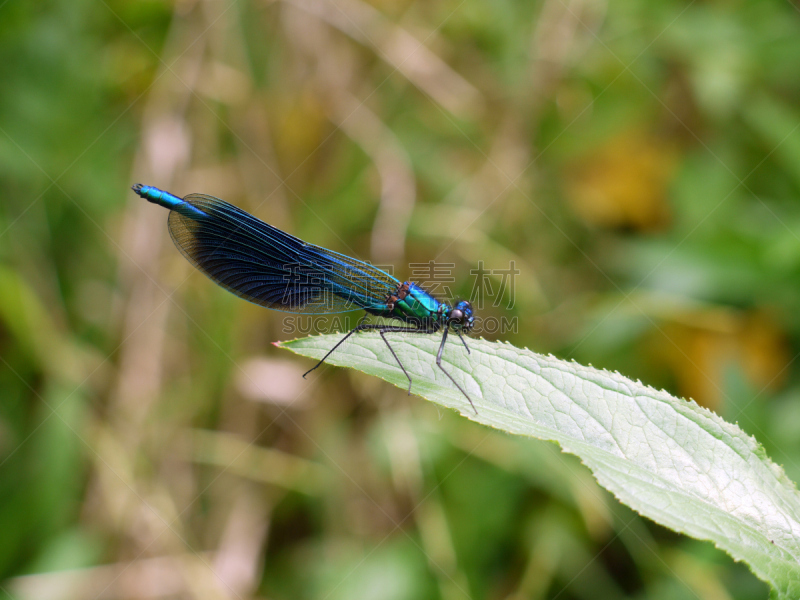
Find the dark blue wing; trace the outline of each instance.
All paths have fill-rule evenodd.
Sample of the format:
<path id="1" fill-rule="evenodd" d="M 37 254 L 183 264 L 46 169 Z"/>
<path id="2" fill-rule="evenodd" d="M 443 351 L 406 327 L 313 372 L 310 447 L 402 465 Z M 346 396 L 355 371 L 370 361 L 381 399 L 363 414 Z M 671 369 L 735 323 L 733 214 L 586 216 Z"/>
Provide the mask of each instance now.
<path id="1" fill-rule="evenodd" d="M 168 223 L 171 236 L 176 246 L 187 259 L 216 283 L 240 297 L 265 307 L 282 311 L 311 314 L 334 313 L 362 309 L 380 312 L 385 311 L 387 297 L 398 288 L 399 282 L 388 274 L 367 263 L 309 244 L 270 225 L 218 198 L 200 194 L 190 194 L 182 200 L 199 210 L 171 210 Z"/>

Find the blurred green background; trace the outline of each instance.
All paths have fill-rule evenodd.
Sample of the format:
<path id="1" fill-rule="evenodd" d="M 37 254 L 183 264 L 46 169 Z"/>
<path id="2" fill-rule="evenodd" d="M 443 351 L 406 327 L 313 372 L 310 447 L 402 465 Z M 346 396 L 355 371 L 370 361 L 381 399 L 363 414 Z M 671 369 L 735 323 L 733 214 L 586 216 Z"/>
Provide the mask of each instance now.
<path id="1" fill-rule="evenodd" d="M 739 599 L 768 597 L 768 588 L 710 544 L 688 539 L 638 517 L 597 486 L 587 469 L 552 445 L 493 432 L 361 374 L 328 367 L 302 380 L 311 363 L 270 346 L 293 336 L 282 315 L 241 301 L 194 272 L 168 240 L 165 212 L 137 198 L 128 187 L 137 180 L 185 194 L 203 192 L 219 196 L 308 241 L 409 273 L 409 264 L 434 260 L 452 264 L 453 293 L 469 297 L 477 269 L 519 269 L 514 288 L 480 314 L 517 320 L 517 330 L 499 337 L 521 346 L 613 370 L 704 404 L 757 437 L 793 480 L 800 480 L 800 384 L 796 360 L 800 343 L 800 11 L 797 2 L 627 0 L 267 1 L 5 0 L 0 9 L 0 599 L 184 598 L 357 599 Z"/>

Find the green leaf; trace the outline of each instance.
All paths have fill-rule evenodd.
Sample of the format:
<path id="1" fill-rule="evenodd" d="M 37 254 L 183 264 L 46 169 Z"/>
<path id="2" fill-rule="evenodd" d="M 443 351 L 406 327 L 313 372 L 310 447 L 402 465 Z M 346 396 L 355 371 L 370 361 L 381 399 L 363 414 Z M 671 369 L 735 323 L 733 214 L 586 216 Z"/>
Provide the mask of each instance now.
<path id="1" fill-rule="evenodd" d="M 506 344 L 471 339 L 469 356 L 457 339 L 449 344 L 442 363 L 471 396 L 478 414 L 434 363 L 439 341 L 431 336 L 405 336 L 391 340 L 394 350 L 413 379 L 412 391 L 442 406 L 458 410 L 469 419 L 509 432 L 558 442 L 565 451 L 577 455 L 592 470 L 599 483 L 613 493 L 621 502 L 660 524 L 699 539 L 712 541 L 735 559 L 745 561 L 757 576 L 773 586 L 777 598 L 800 598 L 800 495 L 781 468 L 771 461 L 756 440 L 707 409 L 613 373 L 538 354 Z M 406 389 L 408 382 L 377 333 L 360 333 L 333 353 L 327 363 L 355 368 Z M 283 342 L 279 346 L 318 360 L 341 339 L 341 335 L 328 335 Z"/>

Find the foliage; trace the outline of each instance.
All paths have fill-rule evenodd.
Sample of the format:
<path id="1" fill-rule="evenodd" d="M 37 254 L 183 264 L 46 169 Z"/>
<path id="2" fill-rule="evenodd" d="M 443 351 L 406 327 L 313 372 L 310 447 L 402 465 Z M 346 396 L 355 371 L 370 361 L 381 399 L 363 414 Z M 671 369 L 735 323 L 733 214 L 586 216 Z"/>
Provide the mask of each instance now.
<path id="1" fill-rule="evenodd" d="M 480 341 L 473 343 L 468 356 L 462 351 L 442 362 L 463 389 L 469 390 L 471 405 L 435 365 L 438 347 L 436 340 L 417 336 L 393 344 L 392 350 L 407 369 L 419 394 L 447 408 L 453 408 L 473 420 L 507 432 L 558 442 L 566 451 L 576 454 L 593 472 L 601 484 L 641 514 L 683 533 L 713 542 L 739 560 L 743 560 L 783 598 L 794 598 L 800 591 L 800 548 L 797 537 L 800 493 L 752 437 L 703 408 L 619 375 L 540 355 L 505 344 Z M 404 389 L 407 379 L 380 334 L 364 334 L 332 355 L 330 362 L 376 375 Z M 280 346 L 317 360 L 324 358 L 341 336 L 331 335 L 288 341 Z"/>

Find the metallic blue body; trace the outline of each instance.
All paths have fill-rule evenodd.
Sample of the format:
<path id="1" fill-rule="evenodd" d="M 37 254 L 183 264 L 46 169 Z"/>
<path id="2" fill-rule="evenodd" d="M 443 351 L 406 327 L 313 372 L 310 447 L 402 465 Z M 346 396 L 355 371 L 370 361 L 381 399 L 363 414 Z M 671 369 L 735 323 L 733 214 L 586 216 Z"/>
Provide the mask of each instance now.
<path id="1" fill-rule="evenodd" d="M 405 282 L 407 289 L 407 295 L 402 299 L 397 301 L 391 311 L 391 316 L 404 320 L 420 319 L 421 320 L 435 318 L 442 314 L 446 308 L 448 313 L 450 308 L 442 304 L 426 291 L 412 282 Z"/>
<path id="2" fill-rule="evenodd" d="M 335 313 L 362 309 L 376 316 L 393 318 L 422 327 L 438 328 L 447 324 L 452 307 L 439 301 L 413 282 L 402 283 L 387 273 L 369 264 L 300 240 L 217 198 L 201 194 L 191 194 L 182 199 L 157 187 L 135 184 L 132 189 L 144 199 L 170 210 L 169 229 L 174 243 L 190 262 L 219 285 L 242 298 L 271 309 L 309 314 Z"/>
<path id="3" fill-rule="evenodd" d="M 352 334 L 358 331 L 377 330 L 409 381 L 409 395 L 413 381 L 384 335 L 390 332 L 430 334 L 442 330 L 442 338 L 436 358 L 436 364 L 475 408 L 465 390 L 442 365 L 442 357 L 449 330 L 456 332 L 467 349 L 462 333 L 468 333 L 475 321 L 469 301 L 461 301 L 452 307 L 439 301 L 414 282 L 400 282 L 389 274 L 369 264 L 303 241 L 264 222 L 220 199 L 202 194 L 191 194 L 181 198 L 155 187 L 136 184 L 131 188 L 142 198 L 169 209 L 168 227 L 175 246 L 189 261 L 217 284 L 244 299 L 271 309 L 298 313 L 315 314 L 344 312 L 360 309 L 377 316 L 398 319 L 409 326 L 362 323 L 348 333 L 309 372 L 315 369 Z"/>
<path id="4" fill-rule="evenodd" d="M 133 189 L 139 195 L 150 202 L 178 212 L 189 218 L 197 219 L 201 219 L 207 216 L 188 202 L 170 193 L 151 186 L 144 186 L 140 184 L 136 184 Z"/>

